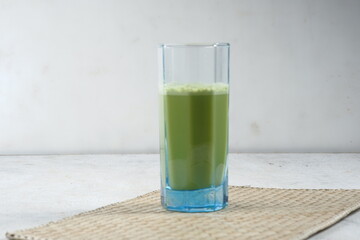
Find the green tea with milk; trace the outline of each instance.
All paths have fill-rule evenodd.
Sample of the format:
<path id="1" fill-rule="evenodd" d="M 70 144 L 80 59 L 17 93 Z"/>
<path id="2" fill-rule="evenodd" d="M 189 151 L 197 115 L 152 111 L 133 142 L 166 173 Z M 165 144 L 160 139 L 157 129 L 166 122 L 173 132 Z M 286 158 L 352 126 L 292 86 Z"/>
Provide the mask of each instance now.
<path id="1" fill-rule="evenodd" d="M 163 171 L 168 171 L 168 185 L 174 190 L 192 190 L 205 188 L 222 184 L 225 176 L 226 166 L 228 139 L 228 105 L 229 97 L 227 84 L 220 83 L 206 84 L 170 84 L 164 85 L 160 95 L 162 107 L 161 119 L 164 127 L 161 132 L 164 136 L 161 145 L 162 152 L 165 156 L 162 157 Z"/>

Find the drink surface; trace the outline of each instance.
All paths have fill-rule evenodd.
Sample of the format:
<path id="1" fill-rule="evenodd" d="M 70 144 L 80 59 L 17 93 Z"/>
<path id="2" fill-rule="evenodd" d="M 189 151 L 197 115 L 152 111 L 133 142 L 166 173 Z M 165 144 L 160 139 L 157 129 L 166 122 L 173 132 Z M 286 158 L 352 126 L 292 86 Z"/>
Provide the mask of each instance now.
<path id="1" fill-rule="evenodd" d="M 161 159 L 164 171 L 167 171 L 167 182 L 171 189 L 178 190 L 192 190 L 206 188 L 213 186 L 218 186 L 222 184 L 226 173 L 226 166 L 228 139 L 228 84 L 215 83 L 213 84 L 166 84 L 162 90 L 161 95 L 164 126 L 164 140 L 161 144 L 163 150 Z"/>

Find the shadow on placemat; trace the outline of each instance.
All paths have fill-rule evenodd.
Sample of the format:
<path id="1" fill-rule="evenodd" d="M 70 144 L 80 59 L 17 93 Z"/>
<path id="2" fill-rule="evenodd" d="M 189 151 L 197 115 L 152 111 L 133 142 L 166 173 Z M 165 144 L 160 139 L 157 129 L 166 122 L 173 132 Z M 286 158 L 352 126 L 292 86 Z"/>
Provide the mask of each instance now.
<path id="1" fill-rule="evenodd" d="M 91 211 L 83 213 L 38 227 L 30 229 L 17 231 L 6 234 L 7 238 L 13 240 L 31 239 L 36 240 L 86 240 L 151 239 L 255 239 L 266 239 L 270 240 L 287 239 L 297 240 L 306 238 L 332 225 L 360 207 L 360 190 L 338 190 L 322 189 L 318 190 L 302 189 L 283 189 L 230 186 L 229 191 L 230 200 L 229 207 L 221 211 L 209 213 L 183 213 L 166 211 L 160 205 L 160 199 L 159 190 L 122 202 L 113 204 Z"/>

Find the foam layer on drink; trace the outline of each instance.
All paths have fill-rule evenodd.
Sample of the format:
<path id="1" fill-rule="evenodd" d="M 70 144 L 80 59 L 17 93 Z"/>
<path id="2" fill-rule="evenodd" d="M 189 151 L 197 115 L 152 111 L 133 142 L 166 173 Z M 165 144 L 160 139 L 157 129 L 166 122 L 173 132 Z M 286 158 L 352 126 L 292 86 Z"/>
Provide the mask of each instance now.
<path id="1" fill-rule="evenodd" d="M 196 95 L 209 94 L 227 94 L 228 92 L 228 84 L 222 83 L 213 83 L 211 84 L 199 83 L 183 84 L 175 83 L 166 83 L 160 91 L 162 94 L 181 95 L 187 95 L 192 94 Z"/>

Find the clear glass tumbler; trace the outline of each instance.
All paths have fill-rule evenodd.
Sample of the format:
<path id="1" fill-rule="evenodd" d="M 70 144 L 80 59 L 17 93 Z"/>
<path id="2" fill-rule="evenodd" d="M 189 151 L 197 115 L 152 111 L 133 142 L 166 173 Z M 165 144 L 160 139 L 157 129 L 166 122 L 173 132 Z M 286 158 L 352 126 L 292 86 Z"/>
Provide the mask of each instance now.
<path id="1" fill-rule="evenodd" d="M 185 212 L 208 212 L 222 209 L 228 205 L 228 170 L 227 166 L 228 144 L 228 115 L 229 93 L 229 55 L 230 45 L 227 43 L 199 44 L 163 44 L 159 47 L 160 67 L 160 144 L 161 166 L 161 199 L 163 207 L 169 210 Z"/>

